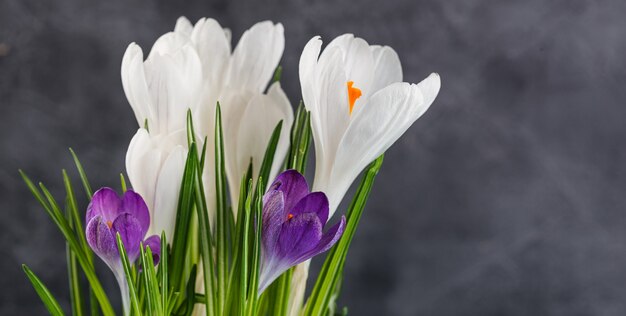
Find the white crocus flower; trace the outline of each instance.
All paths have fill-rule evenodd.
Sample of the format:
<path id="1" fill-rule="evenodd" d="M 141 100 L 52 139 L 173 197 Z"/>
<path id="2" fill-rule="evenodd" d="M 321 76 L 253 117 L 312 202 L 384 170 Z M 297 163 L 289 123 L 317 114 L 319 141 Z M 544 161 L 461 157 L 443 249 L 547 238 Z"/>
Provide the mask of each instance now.
<path id="1" fill-rule="evenodd" d="M 220 101 L 223 127 L 226 171 L 232 203 L 237 203 L 241 178 L 246 171 L 252 158 L 253 164 L 253 177 L 257 177 L 264 154 L 272 132 L 279 121 L 283 121 L 281 134 L 270 176 L 271 179 L 276 175 L 288 150 L 289 142 L 289 130 L 293 120 L 293 112 L 290 104 L 279 83 L 275 83 L 264 93 L 280 60 L 284 47 L 284 32 L 282 24 L 275 24 L 269 21 L 259 22 L 244 33 L 231 54 L 230 31 L 221 27 L 216 20 L 203 18 L 193 25 L 182 16 L 177 22 L 174 32 L 188 37 L 200 56 L 203 73 L 203 92 L 201 104 L 195 113 L 199 134 L 207 137 L 207 148 L 214 149 L 214 132 L 216 103 Z M 214 155 L 207 155 L 204 177 L 208 194 L 214 195 Z"/>
<path id="2" fill-rule="evenodd" d="M 363 169 L 375 159 L 386 151 L 431 105 L 440 90 L 440 77 L 434 73 L 418 84 L 402 83 L 402 69 L 397 53 L 391 47 L 370 45 L 364 40 L 347 33 L 332 40 L 320 55 L 322 43 L 320 37 L 314 37 L 306 45 L 300 58 L 299 71 L 304 103 L 311 114 L 311 125 L 315 144 L 316 166 L 313 190 L 325 192 L 329 200 L 331 217 L 335 211 L 349 187 Z M 302 304 L 310 260 L 297 266 L 293 275 L 289 311 L 289 315 L 298 315 Z"/>
<path id="3" fill-rule="evenodd" d="M 181 33 L 171 32 L 160 37 L 154 44 L 150 53 L 144 62 L 143 57 L 143 50 L 136 44 L 131 42 L 124 55 L 121 70 L 123 88 L 140 127 L 144 127 L 146 120 L 151 134 L 167 134 L 185 128 L 186 122 L 185 116 L 188 108 L 195 109 L 201 97 L 203 77 L 200 59 L 195 49 L 191 44 L 188 37 Z"/>
<path id="4" fill-rule="evenodd" d="M 140 128 L 130 142 L 126 157 L 126 166 L 128 177 L 135 191 L 141 195 L 145 201 L 151 214 L 151 221 L 148 234 L 155 234 L 160 235 L 163 230 L 170 241 L 173 237 L 178 198 L 187 153 L 186 142 L 186 130 L 176 131 L 168 135 L 154 135 L 143 128 Z"/>
<path id="5" fill-rule="evenodd" d="M 430 106 L 439 92 L 440 78 L 435 72 L 418 84 L 402 83 L 402 69 L 397 53 L 391 47 L 370 45 L 363 39 L 355 37 L 351 34 L 345 34 L 331 41 L 320 56 L 322 42 L 319 37 L 315 37 L 308 42 L 302 53 L 299 66 L 299 72 L 304 103 L 306 107 L 311 113 L 311 124 L 315 145 L 316 163 L 314 190 L 325 192 L 329 198 L 331 217 L 338 206 L 349 187 L 361 171 L 376 158 L 386 151 Z"/>

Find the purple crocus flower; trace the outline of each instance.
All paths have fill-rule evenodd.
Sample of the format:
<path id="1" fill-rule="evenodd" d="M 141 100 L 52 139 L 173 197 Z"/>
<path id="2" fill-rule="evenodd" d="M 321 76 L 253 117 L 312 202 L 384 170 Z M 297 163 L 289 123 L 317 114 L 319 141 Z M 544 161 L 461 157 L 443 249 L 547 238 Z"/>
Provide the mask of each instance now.
<path id="1" fill-rule="evenodd" d="M 127 190 L 121 199 L 112 188 L 100 188 L 93 196 L 86 213 L 86 238 L 89 245 L 93 250 L 109 267 L 113 272 L 120 286 L 125 312 L 129 310 L 128 288 L 116 240 L 116 234 L 119 233 L 131 264 L 137 259 L 140 253 L 140 243 L 149 246 L 153 254 L 154 265 L 158 264 L 160 252 L 160 236 L 154 235 L 144 240 L 150 224 L 150 214 L 143 198 L 132 190 Z"/>
<path id="2" fill-rule="evenodd" d="M 326 233 L 322 232 L 329 216 L 329 201 L 323 192 L 310 192 L 305 179 L 301 174 L 294 170 L 287 170 L 279 175 L 273 183 L 263 198 L 262 227 L 262 246 L 259 290 L 260 294 L 278 277 L 289 268 L 305 261 L 329 249 L 336 243 L 343 233 L 346 221 L 343 215 L 340 222 L 329 229 Z"/>

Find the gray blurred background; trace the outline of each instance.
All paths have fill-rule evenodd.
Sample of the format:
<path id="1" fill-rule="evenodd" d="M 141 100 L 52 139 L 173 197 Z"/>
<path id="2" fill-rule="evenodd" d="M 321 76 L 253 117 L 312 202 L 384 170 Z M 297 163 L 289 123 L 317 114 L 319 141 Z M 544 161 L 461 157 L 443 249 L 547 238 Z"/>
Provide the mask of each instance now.
<path id="1" fill-rule="evenodd" d="M 442 75 L 442 91 L 430 110 L 389 151 L 349 255 L 341 304 L 349 306 L 351 315 L 626 315 L 626 107 L 626 5 L 625 1 L 541 0 L 511 1 L 464 0 L 454 1 L 335 1 L 140 1 L 0 0 L 0 292 L 0 315 L 38 315 L 46 312 L 19 266 L 26 262 L 49 286 L 65 307 L 69 307 L 63 238 L 17 176 L 20 167 L 57 193 L 62 193 L 61 167 L 76 176 L 67 148 L 72 146 L 81 158 L 94 186 L 116 186 L 129 140 L 137 125 L 121 88 L 120 64 L 126 45 L 135 40 L 147 51 L 159 35 L 172 29 L 178 16 L 185 15 L 194 21 L 205 15 L 232 29 L 235 40 L 256 21 L 270 19 L 285 24 L 286 48 L 283 59 L 283 85 L 293 104 L 301 99 L 296 68 L 302 47 L 315 34 L 326 40 L 350 31 L 373 43 L 394 46 L 402 61 L 406 81 L 417 82 L 435 70 Z M 112 276 L 101 266 L 101 276 L 117 307 L 120 302 Z"/>

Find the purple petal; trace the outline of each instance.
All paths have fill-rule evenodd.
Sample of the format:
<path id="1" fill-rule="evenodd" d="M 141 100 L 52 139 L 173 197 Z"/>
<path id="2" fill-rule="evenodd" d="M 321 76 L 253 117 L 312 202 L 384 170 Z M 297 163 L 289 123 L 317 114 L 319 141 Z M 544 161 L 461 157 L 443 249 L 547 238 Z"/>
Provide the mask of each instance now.
<path id="1" fill-rule="evenodd" d="M 262 245 L 267 250 L 271 250 L 275 248 L 280 234 L 282 225 L 287 219 L 287 215 L 284 206 L 284 196 L 283 192 L 276 190 L 265 193 L 262 217 Z"/>
<path id="2" fill-rule="evenodd" d="M 345 229 L 346 221 L 345 216 L 342 215 L 340 222 L 335 225 L 328 230 L 322 237 L 320 241 L 317 246 L 302 257 L 298 261 L 302 262 L 328 250 L 339 240 L 343 233 Z"/>
<path id="3" fill-rule="evenodd" d="M 127 213 L 119 216 L 112 224 L 112 232 L 114 235 L 119 232 L 120 235 L 130 262 L 133 263 L 137 258 L 140 252 L 140 244 L 145 234 L 142 229 L 138 220 L 132 215 Z"/>
<path id="4" fill-rule="evenodd" d="M 96 215 L 87 224 L 85 233 L 87 242 L 95 253 L 110 266 L 119 260 L 119 254 L 114 236 L 109 227 L 102 217 L 101 215 Z"/>
<path id="5" fill-rule="evenodd" d="M 101 215 L 106 224 L 107 221 L 114 221 L 121 212 L 120 211 L 121 201 L 117 194 L 114 190 L 110 188 L 105 187 L 100 189 L 95 192 L 89 205 L 87 209 L 86 218 L 86 223 L 96 216 Z"/>
<path id="6" fill-rule="evenodd" d="M 309 194 L 304 197 L 290 210 L 289 214 L 296 216 L 305 213 L 315 213 L 319 218 L 322 225 L 326 224 L 328 219 L 329 209 L 329 202 L 326 196 L 323 192 L 314 192 Z"/>
<path id="7" fill-rule="evenodd" d="M 305 178 L 300 173 L 295 170 L 287 170 L 278 175 L 268 190 L 269 191 L 274 190 L 278 190 L 283 192 L 285 200 L 285 210 L 290 211 L 309 191 L 308 186 Z"/>
<path id="8" fill-rule="evenodd" d="M 153 235 L 149 237 L 143 242 L 144 246 L 145 247 L 149 247 L 151 251 L 152 252 L 154 265 L 158 264 L 160 260 L 161 244 L 161 240 L 159 236 L 157 235 Z"/>
<path id="9" fill-rule="evenodd" d="M 137 193 L 131 190 L 127 190 L 124 195 L 122 200 L 121 209 L 124 213 L 128 213 L 133 215 L 138 221 L 141 227 L 144 234 L 147 232 L 150 225 L 150 214 L 147 206 L 145 202 L 141 196 Z"/>
<path id="10" fill-rule="evenodd" d="M 322 224 L 318 216 L 312 213 L 304 213 L 294 217 L 285 222 L 282 226 L 282 230 L 278 240 L 278 249 L 275 250 L 273 255 L 278 257 L 283 261 L 289 262 L 289 265 L 295 265 L 300 257 L 313 249 L 318 245 L 322 236 Z"/>

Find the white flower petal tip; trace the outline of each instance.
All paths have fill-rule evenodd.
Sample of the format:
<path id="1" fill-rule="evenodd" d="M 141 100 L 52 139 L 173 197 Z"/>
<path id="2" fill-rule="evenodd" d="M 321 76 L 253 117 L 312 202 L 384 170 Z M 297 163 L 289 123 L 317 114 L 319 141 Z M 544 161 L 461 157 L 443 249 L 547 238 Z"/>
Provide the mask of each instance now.
<path id="1" fill-rule="evenodd" d="M 432 104 L 439 93 L 441 86 L 441 79 L 439 73 L 431 73 L 428 77 L 417 84 L 424 98 L 424 102 L 428 104 L 428 105 Z"/>

